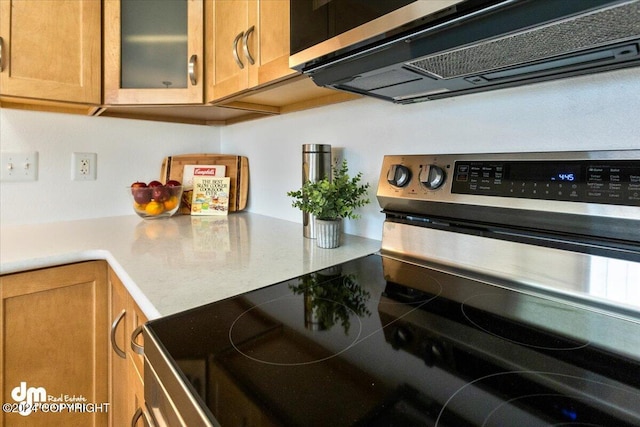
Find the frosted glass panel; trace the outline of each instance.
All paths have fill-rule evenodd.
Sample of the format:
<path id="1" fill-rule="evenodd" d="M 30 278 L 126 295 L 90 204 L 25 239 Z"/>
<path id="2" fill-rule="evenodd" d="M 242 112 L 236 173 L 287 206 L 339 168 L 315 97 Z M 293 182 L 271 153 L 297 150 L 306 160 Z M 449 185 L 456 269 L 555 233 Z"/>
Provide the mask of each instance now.
<path id="1" fill-rule="evenodd" d="M 187 0 L 121 0 L 121 82 L 122 88 L 187 88 L 187 70 L 188 54 L 187 33 Z"/>

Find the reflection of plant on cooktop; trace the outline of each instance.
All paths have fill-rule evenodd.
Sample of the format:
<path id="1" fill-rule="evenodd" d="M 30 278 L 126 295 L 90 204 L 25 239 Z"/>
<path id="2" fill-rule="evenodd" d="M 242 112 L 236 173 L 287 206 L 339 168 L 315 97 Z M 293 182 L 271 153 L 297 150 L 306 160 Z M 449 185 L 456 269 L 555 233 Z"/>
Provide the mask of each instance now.
<path id="1" fill-rule="evenodd" d="M 370 316 L 371 312 L 367 308 L 366 304 L 371 294 L 360 287 L 354 274 L 344 275 L 340 273 L 327 274 L 324 269 L 325 275 L 321 272 L 308 274 L 300 278 L 298 286 L 290 285 L 290 289 L 297 295 L 304 295 L 305 307 L 305 319 L 309 328 L 309 323 L 314 323 L 317 328 L 323 330 L 330 329 L 339 321 L 344 329 L 345 334 L 348 334 L 350 326 L 350 317 L 353 312 L 358 316 Z"/>

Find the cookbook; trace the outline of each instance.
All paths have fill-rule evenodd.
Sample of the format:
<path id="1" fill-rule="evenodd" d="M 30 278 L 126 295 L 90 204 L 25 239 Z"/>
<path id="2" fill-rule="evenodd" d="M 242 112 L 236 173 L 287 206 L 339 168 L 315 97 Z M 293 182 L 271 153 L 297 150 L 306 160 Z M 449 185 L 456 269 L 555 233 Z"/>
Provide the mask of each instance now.
<path id="1" fill-rule="evenodd" d="M 206 174 L 211 176 L 222 177 L 226 176 L 226 165 L 184 165 L 182 179 L 183 188 L 181 213 L 190 213 L 192 209 L 193 189 L 193 180 L 196 168 L 197 168 L 200 174 Z"/>
<path id="2" fill-rule="evenodd" d="M 210 168 L 202 167 L 204 168 L 197 167 L 194 169 L 193 184 L 193 190 L 191 202 L 191 215 L 227 215 L 229 207 L 230 181 L 230 177 L 224 177 L 216 176 L 214 171 Z"/>

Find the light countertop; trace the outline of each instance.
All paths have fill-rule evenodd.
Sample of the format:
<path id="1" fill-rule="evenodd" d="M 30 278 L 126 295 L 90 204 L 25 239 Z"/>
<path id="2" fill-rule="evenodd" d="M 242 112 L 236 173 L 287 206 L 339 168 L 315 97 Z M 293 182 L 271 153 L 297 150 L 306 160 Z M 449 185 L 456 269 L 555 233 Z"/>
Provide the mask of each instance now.
<path id="1" fill-rule="evenodd" d="M 5 274 L 83 261 L 101 259 L 108 261 L 147 317 L 153 319 L 175 313 L 278 282 L 376 252 L 380 249 L 380 241 L 344 234 L 341 247 L 334 249 L 317 248 L 314 240 L 303 238 L 301 224 L 265 216 L 244 212 L 231 214 L 227 217 L 192 217 L 187 215 L 158 220 L 144 220 L 134 215 L 50 223 L 9 226 L 0 228 L 0 274 Z"/>

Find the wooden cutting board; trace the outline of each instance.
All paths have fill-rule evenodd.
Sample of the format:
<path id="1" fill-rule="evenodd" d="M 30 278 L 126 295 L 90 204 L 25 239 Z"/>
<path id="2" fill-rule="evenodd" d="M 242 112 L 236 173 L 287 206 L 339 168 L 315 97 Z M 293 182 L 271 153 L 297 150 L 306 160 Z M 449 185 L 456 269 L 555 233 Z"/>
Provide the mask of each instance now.
<path id="1" fill-rule="evenodd" d="M 166 157 L 163 161 L 162 165 L 160 178 L 163 183 L 169 180 L 176 180 L 182 182 L 183 169 L 185 165 L 222 165 L 226 166 L 226 176 L 230 177 L 230 189 L 229 212 L 241 211 L 246 208 L 248 198 L 249 176 L 249 171 L 248 158 L 243 156 L 230 155 L 206 153 L 197 153 L 195 154 L 184 154 Z M 180 213 L 186 214 L 190 214 L 188 207 L 183 203 L 180 208 Z"/>

